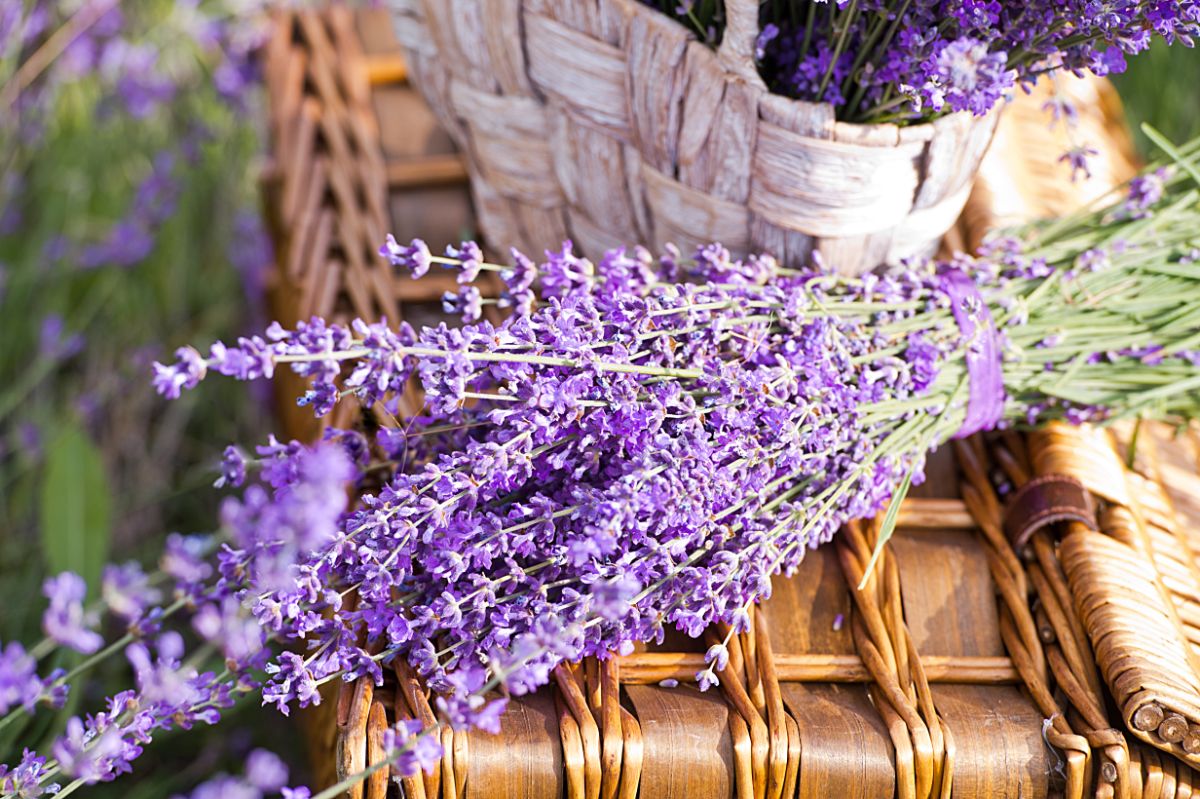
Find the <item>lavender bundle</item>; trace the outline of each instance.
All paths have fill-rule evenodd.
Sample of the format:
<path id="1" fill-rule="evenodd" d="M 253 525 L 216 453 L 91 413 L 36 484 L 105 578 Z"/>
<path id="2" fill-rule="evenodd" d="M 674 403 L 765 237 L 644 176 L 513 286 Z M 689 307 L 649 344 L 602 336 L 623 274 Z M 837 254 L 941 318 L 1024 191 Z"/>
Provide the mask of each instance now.
<path id="1" fill-rule="evenodd" d="M 695 636 L 717 621 L 743 631 L 749 604 L 769 596 L 772 576 L 790 571 L 847 520 L 877 513 L 920 478 L 925 451 L 949 438 L 996 426 L 1145 417 L 1186 421 L 1200 413 L 1200 141 L 1175 153 L 1175 164 L 1139 177 L 1121 203 L 994 240 L 982 256 L 854 279 L 782 268 L 768 256 L 735 259 L 715 244 L 684 260 L 678 252 L 612 251 L 594 265 L 565 247 L 537 264 L 516 252 L 506 265 L 488 263 L 473 243 L 434 256 L 422 242 L 385 244 L 385 256 L 417 276 L 436 266 L 457 270 L 460 288 L 446 303 L 467 317 L 463 327 L 311 322 L 200 352 L 184 347 L 176 364 L 156 366 L 157 389 L 173 398 L 214 372 L 242 379 L 269 377 L 284 364 L 312 381 L 302 401 L 321 414 L 348 400 L 389 425 L 357 431 L 332 430 L 314 447 L 271 441 L 252 458 L 227 450 L 221 481 L 236 486 L 260 477 L 222 507 L 222 530 L 210 538 L 175 537 L 154 576 L 127 566 L 105 572 L 104 608 L 123 620 L 127 634 L 106 646 L 76 577 L 48 582 L 47 639 L 29 650 L 10 642 L 0 656 L 0 729 L 41 704 L 60 703 L 75 674 L 39 674 L 39 662 L 58 645 L 93 654 L 80 668 L 125 649 L 138 687 L 111 699 L 105 712 L 72 721 L 47 758 L 32 752 L 0 775 L 0 795 L 29 795 L 69 777 L 62 792 L 125 772 L 158 729 L 214 721 L 239 696 L 254 693 L 283 710 L 318 702 L 321 683 L 372 675 L 402 657 L 432 686 L 445 723 L 496 730 L 506 697 L 534 690 L 563 661 L 628 651 L 635 643 L 659 641 L 669 625 Z M 400 771 L 431 766 L 439 758 L 437 736 L 401 722 L 386 742 Z M 192 632 L 222 651 L 223 673 L 200 672 L 182 658 L 179 634 L 159 631 L 186 609 L 192 611 Z M 500 273 L 510 317 L 498 326 L 479 318 L 485 303 L 473 283 L 484 270 Z M 414 375 L 426 392 L 421 416 L 399 420 L 399 396 Z M 708 651 L 700 687 L 715 685 L 728 653 L 720 642 Z M 347 482 L 359 499 L 344 511 Z"/>
<path id="2" fill-rule="evenodd" d="M 401 654 L 444 696 L 441 705 L 455 723 L 494 723 L 497 706 L 453 701 L 499 684 L 518 694 L 544 683 L 551 668 L 564 659 L 626 651 L 634 642 L 660 640 L 668 624 L 695 635 L 717 621 L 742 630 L 748 604 L 769 594 L 772 575 L 793 571 L 807 549 L 828 540 L 845 521 L 878 512 L 895 492 L 920 479 L 924 453 L 939 442 L 998 425 L 1098 421 L 1140 416 L 1186 421 L 1200 409 L 1200 325 L 1193 145 L 1176 172 L 1156 171 L 1139 179 L 1121 205 L 992 243 L 983 257 L 857 279 L 783 269 L 767 256 L 737 261 L 715 244 L 692 258 L 617 249 L 594 265 L 565 248 L 538 265 L 516 252 L 508 265 L 488 264 L 473 243 L 436 257 L 418 240 L 405 247 L 390 239 L 382 254 L 418 277 L 436 264 L 458 270 L 461 291 L 446 302 L 466 315 L 466 326 L 392 330 L 385 324 L 330 325 L 318 319 L 202 355 L 185 347 L 177 364 L 158 367 L 157 386 L 168 397 L 194 386 L 211 370 L 246 380 L 267 377 L 283 363 L 313 382 L 301 402 L 324 414 L 349 397 L 385 417 L 398 413 L 397 397 L 414 374 L 426 392 L 424 415 L 376 433 L 376 451 L 397 473 L 342 521 L 330 541 L 300 566 L 306 586 L 272 601 L 309 606 L 320 657 L 267 691 L 280 704 L 305 693 L 294 684 L 345 668 L 349 642 L 362 630 L 382 653 L 350 658 L 372 662 Z M 499 327 L 479 319 L 483 300 L 472 283 L 484 270 L 500 272 L 514 314 Z M 346 614 L 313 598 L 331 586 L 355 588 L 360 604 Z M 715 646 L 700 683 L 713 684 L 725 654 Z M 363 440 L 341 431 L 359 462 L 368 462 Z M 263 526 L 230 519 L 249 542 Z M 242 480 L 244 464 L 231 454 L 228 479 Z"/>
<path id="3" fill-rule="evenodd" d="M 841 119 L 854 122 L 925 121 L 948 111 L 967 111 L 983 115 L 1017 86 L 1030 86 L 1040 75 L 1060 69 L 1104 75 L 1124 71 L 1126 57 L 1147 49 L 1155 35 L 1190 46 L 1200 24 L 1200 4 L 1194 0 L 1097 3 L 1092 0 L 1043 0 L 1012 2 L 1005 0 L 766 0 L 760 4 L 759 68 L 765 82 L 777 93 L 806 100 L 831 103 Z M 724 12 L 721 0 L 642 0 L 684 22 L 706 41 L 717 43 L 723 33 Z"/>

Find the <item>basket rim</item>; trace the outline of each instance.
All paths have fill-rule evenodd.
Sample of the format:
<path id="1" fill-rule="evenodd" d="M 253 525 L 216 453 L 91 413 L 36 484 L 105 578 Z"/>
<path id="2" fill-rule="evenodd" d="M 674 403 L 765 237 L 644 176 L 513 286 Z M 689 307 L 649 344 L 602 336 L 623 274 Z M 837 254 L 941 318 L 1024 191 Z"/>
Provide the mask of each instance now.
<path id="1" fill-rule="evenodd" d="M 828 110 L 835 125 L 849 127 L 861 131 L 928 131 L 922 135 L 908 134 L 914 138 L 921 138 L 925 135 L 932 136 L 935 129 L 946 124 L 945 120 L 957 119 L 965 121 L 981 119 L 999 112 L 1012 98 L 1007 98 L 996 104 L 986 115 L 978 115 L 968 111 L 955 111 L 939 115 L 930 119 L 912 124 L 851 122 L 837 119 L 835 107 L 829 102 L 806 100 L 773 91 L 761 76 L 757 64 L 753 64 L 756 81 L 750 81 L 735 68 L 730 67 L 721 57 L 720 45 L 714 46 L 701 41 L 697 35 L 678 20 L 660 10 L 638 0 L 596 0 L 600 3 L 619 3 L 627 9 L 629 13 L 660 18 L 668 25 L 681 31 L 691 44 L 695 44 L 720 66 L 726 81 L 746 83 L 766 96 L 812 111 Z M 863 146 L 895 146 L 874 144 L 867 142 L 853 142 Z M 844 143 L 834 138 L 835 143 Z"/>

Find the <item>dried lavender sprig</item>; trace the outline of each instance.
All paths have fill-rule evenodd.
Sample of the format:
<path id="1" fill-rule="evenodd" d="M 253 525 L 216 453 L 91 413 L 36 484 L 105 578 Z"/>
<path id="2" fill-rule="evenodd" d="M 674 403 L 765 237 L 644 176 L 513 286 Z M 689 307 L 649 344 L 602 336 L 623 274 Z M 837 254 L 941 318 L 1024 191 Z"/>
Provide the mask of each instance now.
<path id="1" fill-rule="evenodd" d="M 395 551 L 397 550 L 392 550 Z"/>

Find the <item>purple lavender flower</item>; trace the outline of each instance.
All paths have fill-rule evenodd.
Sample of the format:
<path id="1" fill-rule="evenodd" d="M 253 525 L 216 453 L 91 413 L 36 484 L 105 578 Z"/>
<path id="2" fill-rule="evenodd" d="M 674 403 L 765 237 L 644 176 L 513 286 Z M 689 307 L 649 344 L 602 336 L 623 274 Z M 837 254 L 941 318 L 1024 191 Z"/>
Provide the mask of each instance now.
<path id="1" fill-rule="evenodd" d="M 9 42 L 12 35 L 23 21 L 24 11 L 22 7 L 14 4 L 0 10 L 0 42 Z"/>
<path id="2" fill-rule="evenodd" d="M 932 83 L 937 86 L 931 93 L 929 107 L 936 111 L 941 110 L 943 98 L 946 106 L 955 111 L 968 111 L 978 116 L 984 115 L 1015 86 L 1016 72 L 1007 68 L 1007 54 L 1003 52 L 989 52 L 986 42 L 970 37 L 965 37 L 949 43 L 936 57 L 936 70 Z"/>
<path id="3" fill-rule="evenodd" d="M 119 730 L 113 726 L 98 733 L 86 729 L 83 721 L 78 717 L 72 717 L 66 724 L 66 734 L 53 745 L 52 752 L 64 774 L 74 779 L 78 779 L 90 784 L 115 776 L 125 747 Z"/>
<path id="4" fill-rule="evenodd" d="M 111 780 L 131 770 L 133 761 L 142 754 L 144 746 L 152 741 L 156 731 L 179 727 L 187 729 L 197 722 L 214 723 L 221 709 L 232 705 L 231 684 L 217 681 L 211 673 L 196 674 L 195 670 L 181 666 L 178 659 L 182 652 L 182 641 L 176 633 L 168 633 L 158 638 L 156 659 L 144 644 L 134 644 L 127 650 L 140 691 L 123 691 L 108 698 L 104 710 L 90 715 L 85 720 L 75 716 L 67 722 L 65 733 L 50 748 L 64 775 L 88 783 Z M 28 763 L 33 771 L 38 768 L 39 760 L 27 753 L 22 765 Z M 6 772 L 0 766 L 0 777 Z"/>
<path id="5" fill-rule="evenodd" d="M 423 771 L 430 773 L 436 768 L 442 755 L 441 745 L 436 736 L 424 734 L 419 720 L 400 721 L 384 731 L 382 743 L 384 750 L 390 754 L 396 769 L 400 774 L 413 775 Z"/>
<path id="6" fill-rule="evenodd" d="M 705 662 L 710 665 L 716 671 L 723 671 L 728 665 L 728 660 L 729 656 L 728 647 L 724 644 L 719 643 L 712 646 L 706 651 L 705 658 Z"/>
<path id="7" fill-rule="evenodd" d="M 630 651 L 635 642 L 661 641 L 668 626 L 697 637 L 717 623 L 744 632 L 750 603 L 769 595 L 773 576 L 794 572 L 807 550 L 831 539 L 844 522 L 877 514 L 903 478 L 920 483 L 925 458 L 919 448 L 893 446 L 898 429 L 924 430 L 923 444 L 955 433 L 973 413 L 979 362 L 1006 340 L 1012 350 L 984 365 L 1034 372 L 1044 359 L 1071 357 L 1072 369 L 1090 370 L 1073 341 L 1037 343 L 1105 276 L 1085 268 L 1044 295 L 1066 304 L 1029 309 L 1026 299 L 1059 270 L 1073 270 L 1084 253 L 1029 252 L 1015 240 L 989 241 L 985 261 L 962 258 L 938 267 L 914 262 L 901 272 L 846 281 L 824 273 L 784 270 L 767 256 L 739 260 L 717 244 L 702 248 L 690 262 L 672 251 L 657 261 L 642 249 L 615 250 L 593 263 L 565 245 L 537 265 L 519 255 L 500 275 L 511 288 L 542 287 L 542 301 L 505 321 L 393 331 L 382 324 L 309 322 L 212 350 L 227 374 L 250 379 L 285 364 L 309 380 L 320 412 L 340 402 L 393 403 L 415 376 L 426 394 L 422 415 L 377 436 L 378 450 L 394 463 L 368 464 L 365 439 L 335 430 L 316 448 L 272 440 L 262 448 L 262 481 L 226 503 L 219 575 L 195 623 L 204 637 L 235 639 L 249 628 L 246 613 L 286 650 L 264 664 L 263 701 L 285 711 L 319 701 L 318 685 L 333 678 L 381 680 L 383 667 L 410 668 L 432 688 L 441 718 L 452 726 L 496 728 L 504 706 L 485 695 L 495 685 L 517 696 L 544 685 L 561 662 Z M 1052 380 L 1008 398 L 1002 385 L 986 387 L 994 411 L 1074 420 L 1102 416 L 1107 410 L 1055 394 Z M 1137 344 L 1111 357 L 1165 365 L 1170 349 Z M 700 687 L 715 685 L 729 652 L 721 643 L 709 649 Z M 375 487 L 345 513 L 345 481 Z M 254 637 L 242 652 L 227 652 L 234 672 L 246 668 L 238 659 L 261 656 Z M 1008 339 L 988 336 L 992 314 L 1003 314 Z M 464 246 L 465 269 L 498 268 L 475 260 Z"/>
<path id="8" fill-rule="evenodd" d="M 79 258 L 81 268 L 91 269 L 107 266 L 131 267 L 145 260 L 153 249 L 154 242 L 153 237 L 140 220 L 123 220 L 115 225 L 104 239 L 85 248 Z"/>
<path id="9" fill-rule="evenodd" d="M 756 59 L 760 61 L 765 57 L 767 45 L 777 38 L 780 33 L 779 27 L 773 23 L 768 23 L 764 25 L 756 38 L 755 45 L 755 51 Z"/>
<path id="10" fill-rule="evenodd" d="M 262 327 L 266 321 L 261 319 L 263 311 L 263 298 L 266 294 L 266 285 L 275 256 L 271 240 L 258 212 L 247 208 L 235 216 L 233 232 L 227 251 L 227 258 L 240 276 L 244 297 L 251 311 L 251 321 L 256 329 Z"/>
<path id="11" fill-rule="evenodd" d="M 43 583 L 43 593 L 49 600 L 49 605 L 43 616 L 43 629 L 46 635 L 60 644 L 82 653 L 89 654 L 98 650 L 103 643 L 103 638 L 91 628 L 96 620 L 93 614 L 85 612 L 83 602 L 86 595 L 86 584 L 80 576 L 71 572 L 63 572 L 55 577 L 49 578 Z"/>
<path id="12" fill-rule="evenodd" d="M 168 219 L 175 211 L 180 190 L 179 184 L 174 174 L 177 164 L 177 156 L 170 150 L 164 150 L 155 155 L 151 171 L 136 189 L 133 205 L 133 214 L 153 225 L 159 225 Z"/>
<path id="13" fill-rule="evenodd" d="M 307 555 L 324 547 L 335 537 L 338 520 L 346 505 L 345 487 L 353 475 L 351 464 L 343 449 L 333 444 L 323 444 L 313 449 L 303 451 L 297 458 L 295 482 L 277 487 L 274 498 L 259 486 L 251 486 L 241 499 L 228 498 L 221 508 L 222 524 L 229 530 L 233 543 L 221 555 L 222 570 L 247 569 L 259 591 L 287 592 L 295 587 L 295 569 Z"/>
<path id="14" fill-rule="evenodd" d="M 228 101 L 236 103 L 240 102 L 247 88 L 252 85 L 256 75 L 254 64 L 250 60 L 239 61 L 225 60 L 214 70 L 213 79 L 213 84 L 217 91 Z"/>
<path id="15" fill-rule="evenodd" d="M 392 234 L 388 234 L 386 242 L 379 250 L 379 254 L 388 260 L 393 266 L 410 269 L 414 278 L 418 278 L 427 273 L 432 263 L 432 255 L 425 242 L 419 239 L 414 239 L 408 246 L 400 245 Z"/>
<path id="16" fill-rule="evenodd" d="M 26 748 L 20 762 L 11 770 L 6 764 L 0 764 L 0 792 L 24 799 L 32 799 L 49 794 L 57 793 L 61 786 L 56 782 L 42 782 L 47 775 L 46 758 Z"/>
<path id="17" fill-rule="evenodd" d="M 1106 251 L 1096 248 L 1092 248 L 1081 253 L 1077 260 L 1077 269 L 1089 272 L 1097 272 L 1105 270 L 1111 266 L 1111 260 L 1109 255 Z"/>
<path id="18" fill-rule="evenodd" d="M 1090 159 L 1098 154 L 1098 151 L 1091 147 L 1084 145 L 1076 145 L 1069 148 L 1058 160 L 1070 166 L 1072 181 L 1076 180 L 1081 173 L 1085 179 L 1091 177 Z"/>
<path id="19" fill-rule="evenodd" d="M 214 487 L 221 488 L 226 486 L 239 487 L 243 485 L 246 477 L 246 460 L 237 446 L 229 445 L 224 451 L 221 466 L 221 476 L 214 482 Z"/>
<path id="20" fill-rule="evenodd" d="M 43 444 L 43 439 L 40 429 L 35 423 L 28 421 L 23 421 L 17 427 L 16 433 L 20 448 L 24 456 L 33 461 L 37 461 L 41 459 L 44 453 Z"/>
<path id="21" fill-rule="evenodd" d="M 550 302 L 498 328 L 486 322 L 398 335 L 381 326 L 359 324 L 344 328 L 314 320 L 291 331 L 271 328 L 266 358 L 288 358 L 323 391 L 340 395 L 339 384 L 379 399 L 402 390 L 416 364 L 434 418 L 466 427 L 448 435 L 458 448 L 439 449 L 388 434 L 383 447 L 424 466 L 396 476 L 378 496 L 364 496 L 362 509 L 342 517 L 340 486 L 319 503 L 331 526 L 307 548 L 293 545 L 290 503 L 326 469 L 304 471 L 308 449 L 274 442 L 262 452 L 271 493 L 254 485 L 227 506 L 225 521 L 235 544 L 221 554 L 223 579 L 232 586 L 245 579 L 268 593 L 252 609 L 263 628 L 308 642 L 309 656 L 289 652 L 269 664 L 264 700 L 281 708 L 316 701 L 315 683 L 333 675 L 375 674 L 379 666 L 356 645 L 360 629 L 404 655 L 441 695 L 438 706 L 452 725 L 496 725 L 502 707 L 477 696 L 491 664 L 514 694 L 542 685 L 560 660 L 629 649 L 631 640 L 654 640 L 669 623 L 697 636 L 713 621 L 743 622 L 738 610 L 766 587 L 772 570 L 793 568 L 809 545 L 830 538 L 841 519 L 877 509 L 907 463 L 881 462 L 841 515 L 813 524 L 791 514 L 751 524 L 686 576 L 674 572 L 685 553 L 710 546 L 730 508 L 757 507 L 764 487 L 811 469 L 830 472 L 805 490 L 818 493 L 838 481 L 871 449 L 871 432 L 855 425 L 858 404 L 876 398 L 911 394 L 914 374 L 932 382 L 947 342 L 914 342 L 911 364 L 898 358 L 875 370 L 849 360 L 870 347 L 851 324 L 834 323 L 804 311 L 805 281 L 772 283 L 773 260 L 736 261 L 720 248 L 707 248 L 693 266 L 697 280 L 714 280 L 719 288 L 660 284 L 650 254 L 615 252 L 593 265 L 565 247 L 536 268 L 517 260 L 513 281 L 540 280 Z M 685 371 L 704 401 L 679 383 L 643 383 L 638 374 L 604 369 L 604 360 L 644 351 L 644 365 Z M 735 337 L 722 333 L 721 316 L 746 297 L 778 307 L 782 328 L 755 322 Z M 332 624 L 319 613 L 331 582 L 355 586 L 361 602 L 354 612 L 334 611 Z M 771 526 L 794 536 L 777 566 L 758 564 L 751 554 Z M 928 288 L 925 280 L 903 283 L 889 278 L 862 288 L 897 299 Z M 500 385 L 512 398 L 465 409 L 464 395 Z M 653 618 L 634 600 L 645 588 L 672 613 Z M 561 367 L 520 361 L 526 352 L 562 355 Z M 725 585 L 711 597 L 696 591 L 697 579 Z M 820 435 L 778 434 L 810 425 L 822 419 Z M 557 553 L 552 566 L 535 568 L 548 548 Z M 395 592 L 413 596 L 402 609 L 394 605 Z M 511 495 L 526 497 L 514 506 L 495 503 Z M 216 610 L 205 613 L 205 624 L 218 628 Z M 584 635 L 585 620 L 601 626 Z M 417 361 L 410 348 L 432 355 Z"/>
<path id="22" fill-rule="evenodd" d="M 178 398 L 182 389 L 195 387 L 204 376 L 207 370 L 207 364 L 199 352 L 190 347 L 181 347 L 175 351 L 177 362 L 169 367 L 156 361 L 153 363 L 154 375 L 153 384 L 157 392 L 170 399 Z"/>
<path id="23" fill-rule="evenodd" d="M 202 698 L 202 691 L 193 683 L 197 675 L 196 669 L 181 667 L 180 660 L 184 652 L 183 640 L 177 632 L 163 633 L 157 642 L 157 659 L 152 655 L 149 647 L 142 643 L 131 644 L 126 651 L 126 655 L 133 669 L 142 702 L 153 705 L 158 704 L 174 709 L 190 707 Z"/>
<path id="24" fill-rule="evenodd" d="M 264 793 L 252 785 L 239 778 L 223 774 L 215 777 L 200 785 L 189 796 L 177 795 L 172 799 L 263 799 Z"/>
<path id="25" fill-rule="evenodd" d="M 459 283 L 465 284 L 474 281 L 478 276 L 484 263 L 484 255 L 479 245 L 473 241 L 462 242 L 458 247 L 449 246 L 445 249 L 447 258 L 459 261 L 457 278 Z"/>
<path id="26" fill-rule="evenodd" d="M 461 287 L 457 293 L 447 291 L 443 298 L 443 309 L 446 313 L 461 316 L 466 323 L 478 322 L 482 315 L 482 295 L 477 287 L 470 285 L 466 285 Z"/>
<path id="27" fill-rule="evenodd" d="M 292 701 L 297 701 L 301 707 L 320 703 L 320 695 L 317 689 L 316 680 L 300 655 L 290 652 L 283 652 L 277 657 L 276 661 L 267 665 L 266 670 L 272 679 L 263 689 L 263 704 L 274 704 L 282 714 L 289 715 L 289 706 Z"/>

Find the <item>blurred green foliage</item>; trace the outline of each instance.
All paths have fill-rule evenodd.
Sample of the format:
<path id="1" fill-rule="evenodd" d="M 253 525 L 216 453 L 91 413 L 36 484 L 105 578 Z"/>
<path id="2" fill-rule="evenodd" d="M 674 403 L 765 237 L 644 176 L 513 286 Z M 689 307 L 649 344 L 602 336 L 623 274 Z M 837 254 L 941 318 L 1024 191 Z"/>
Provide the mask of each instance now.
<path id="1" fill-rule="evenodd" d="M 1156 151 L 1140 130 L 1141 123 L 1147 122 L 1175 142 L 1188 141 L 1200 134 L 1200 48 L 1170 47 L 1157 41 L 1148 51 L 1130 59 L 1128 72 L 1112 77 L 1124 102 L 1130 126 L 1143 157 L 1150 158 Z"/>
<path id="2" fill-rule="evenodd" d="M 10 115 L 0 129 L 0 209 L 9 223 L 0 235 L 0 539 L 0 599 L 11 612 L 0 614 L 0 639 L 27 638 L 40 613 L 40 582 L 48 566 L 37 544 L 44 521 L 38 509 L 53 510 L 53 497 L 95 504 L 102 500 L 78 496 L 90 490 L 104 490 L 111 508 L 114 557 L 153 556 L 155 540 L 171 529 L 210 529 L 214 521 L 212 493 L 192 490 L 209 484 L 221 446 L 255 427 L 254 408 L 244 389 L 207 391 L 202 401 L 162 404 L 149 387 L 151 359 L 169 359 L 174 346 L 244 332 L 249 312 L 241 277 L 231 262 L 237 213 L 254 211 L 253 161 L 259 144 L 255 129 L 239 111 L 216 98 L 200 47 L 183 48 L 167 22 L 174 3 L 152 0 L 139 5 L 128 26 L 166 37 L 161 48 L 194 77 L 178 78 L 185 90 L 145 119 L 123 113 L 104 81 L 92 73 L 62 78 L 29 102 L 38 103 L 37 116 Z M 136 195 L 164 155 L 173 162 L 170 188 L 150 204 L 160 209 L 175 203 L 165 219 L 148 225 L 153 240 L 148 253 L 129 265 L 86 256 L 107 240 L 129 239 L 119 225 L 138 215 Z M 62 483 L 46 468 L 64 428 L 75 428 L 100 454 L 105 480 Z"/>
<path id="3" fill-rule="evenodd" d="M 96 596 L 103 564 L 109 561 L 112 495 L 100 452 L 79 425 L 67 419 L 60 421 L 60 428 L 46 450 L 45 465 L 42 477 L 39 522 L 43 552 L 49 573 L 73 572 L 83 577 L 92 597 Z M 76 490 L 64 491 L 62 486 L 73 486 Z"/>
<path id="4" fill-rule="evenodd" d="M 134 559 L 153 567 L 167 533 L 212 531 L 217 522 L 216 468 L 222 447 L 233 441 L 254 442 L 270 427 L 262 397 L 227 380 L 170 404 L 155 395 L 150 384 L 152 360 L 171 361 L 176 346 L 239 336 L 257 325 L 258 273 L 270 259 L 256 228 L 256 173 L 261 144 L 256 113 L 263 103 L 255 87 L 238 85 L 234 73 L 216 79 L 236 37 L 251 37 L 262 3 L 252 0 L 141 0 L 119 3 L 120 22 L 111 36 L 94 27 L 96 50 L 60 53 L 26 85 L 19 70 L 88 4 L 67 0 L 0 0 L 0 609 L 0 644 L 15 639 L 31 643 L 41 638 L 42 579 L 67 568 L 87 576 L 93 597 L 102 563 Z M 287 723 L 274 714 L 231 716 L 214 734 L 158 740 L 134 780 L 89 789 L 89 796 L 162 797 L 187 789 L 219 770 L 250 743 L 256 718 L 270 725 L 270 740 L 287 740 Z M 45 713 L 0 733 L 0 763 L 25 746 L 44 749 L 71 712 L 93 712 L 105 696 L 131 685 L 128 665 L 120 657 L 100 668 L 63 711 Z M 135 105 L 143 88 L 114 77 L 120 74 L 169 84 L 146 110 Z M 43 32 L 22 38 L 22 26 L 44 12 Z M 68 653 L 55 655 L 45 668 L 79 662 Z M 17 27 L 5 29 L 16 10 Z"/>

